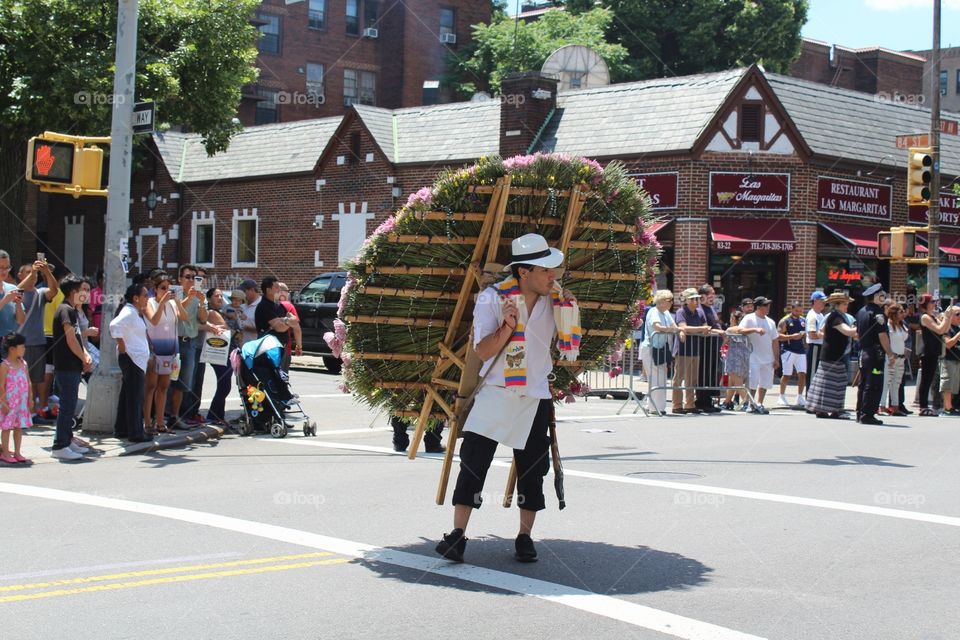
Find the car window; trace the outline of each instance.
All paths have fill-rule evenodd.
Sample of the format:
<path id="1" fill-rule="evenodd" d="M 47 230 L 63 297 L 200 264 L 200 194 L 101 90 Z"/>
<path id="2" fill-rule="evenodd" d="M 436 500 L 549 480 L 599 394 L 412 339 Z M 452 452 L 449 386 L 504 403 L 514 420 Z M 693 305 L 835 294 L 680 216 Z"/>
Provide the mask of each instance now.
<path id="1" fill-rule="evenodd" d="M 300 301 L 306 303 L 321 303 L 325 301 L 324 298 L 325 294 L 330 287 L 333 279 L 330 277 L 320 277 L 306 285 L 301 292 Z"/>
<path id="2" fill-rule="evenodd" d="M 340 295 L 342 289 L 345 284 L 345 277 L 338 276 L 331 279 L 331 283 L 325 294 L 325 301 L 329 303 L 339 303 Z"/>

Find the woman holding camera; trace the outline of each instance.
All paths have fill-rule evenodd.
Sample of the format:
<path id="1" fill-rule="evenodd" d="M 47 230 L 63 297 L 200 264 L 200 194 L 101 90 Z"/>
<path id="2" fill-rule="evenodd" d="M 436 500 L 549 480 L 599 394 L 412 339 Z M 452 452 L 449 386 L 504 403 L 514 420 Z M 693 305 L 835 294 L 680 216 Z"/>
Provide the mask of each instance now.
<path id="1" fill-rule="evenodd" d="M 151 350 L 151 357 L 147 367 L 144 404 L 144 424 L 149 436 L 169 431 L 165 423 L 164 415 L 170 378 L 178 355 L 177 319 L 187 319 L 187 314 L 182 304 L 171 291 L 171 280 L 168 274 L 160 273 L 153 280 L 155 297 L 150 298 L 144 313 Z"/>
<path id="2" fill-rule="evenodd" d="M 920 411 L 919 416 L 924 417 L 931 417 L 936 416 L 937 412 L 929 407 L 929 397 L 935 373 L 938 367 L 943 340 L 942 336 L 950 329 L 951 318 L 945 314 L 938 314 L 935 310 L 935 302 L 931 293 L 921 295 L 918 306 L 921 313 L 920 323 L 921 327 L 922 351 L 920 358 L 921 373 L 918 391 Z"/>

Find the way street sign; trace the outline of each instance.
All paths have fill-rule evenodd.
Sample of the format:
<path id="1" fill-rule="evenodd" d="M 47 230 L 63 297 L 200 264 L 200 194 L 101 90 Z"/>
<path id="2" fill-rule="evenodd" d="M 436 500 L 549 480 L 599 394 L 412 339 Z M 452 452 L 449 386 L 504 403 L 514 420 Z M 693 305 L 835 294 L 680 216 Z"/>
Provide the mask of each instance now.
<path id="1" fill-rule="evenodd" d="M 929 147 L 929 134 L 925 133 L 919 133 L 921 134 L 903 135 L 896 136 L 896 149 L 906 149 L 914 147 Z"/>
<path id="2" fill-rule="evenodd" d="M 153 133 L 155 120 L 155 104 L 152 100 L 147 102 L 140 102 L 135 104 L 133 112 L 133 121 L 132 130 L 134 134 L 145 133 Z"/>

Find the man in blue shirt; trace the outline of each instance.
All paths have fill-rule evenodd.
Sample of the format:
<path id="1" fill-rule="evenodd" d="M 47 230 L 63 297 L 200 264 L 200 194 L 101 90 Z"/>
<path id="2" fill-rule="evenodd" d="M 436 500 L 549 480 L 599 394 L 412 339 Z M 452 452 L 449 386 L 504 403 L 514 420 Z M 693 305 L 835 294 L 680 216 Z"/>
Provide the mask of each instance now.
<path id="1" fill-rule="evenodd" d="M 790 313 L 779 322 L 778 328 L 781 344 L 781 362 L 782 374 L 780 382 L 780 393 L 778 401 L 780 406 L 789 407 L 790 405 L 786 397 L 786 386 L 791 376 L 796 373 L 798 380 L 798 393 L 796 406 L 802 409 L 805 405 L 804 391 L 806 386 L 807 365 L 806 346 L 804 341 L 807 331 L 805 318 L 802 314 L 803 308 L 800 302 L 796 301 L 790 305 Z"/>

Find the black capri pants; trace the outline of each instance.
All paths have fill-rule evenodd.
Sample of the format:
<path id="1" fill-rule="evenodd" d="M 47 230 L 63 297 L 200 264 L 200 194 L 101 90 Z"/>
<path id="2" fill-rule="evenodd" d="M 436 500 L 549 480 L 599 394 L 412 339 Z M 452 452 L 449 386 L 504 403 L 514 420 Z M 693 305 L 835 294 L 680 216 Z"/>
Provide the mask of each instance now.
<path id="1" fill-rule="evenodd" d="M 514 458 L 517 468 L 517 507 L 536 512 L 545 508 L 543 481 L 550 467 L 550 442 L 549 432 L 551 400 L 541 399 L 524 449 L 514 449 Z M 498 445 L 496 441 L 472 432 L 465 432 L 460 450 L 461 465 L 452 500 L 453 504 L 480 508 L 485 479 Z"/>

